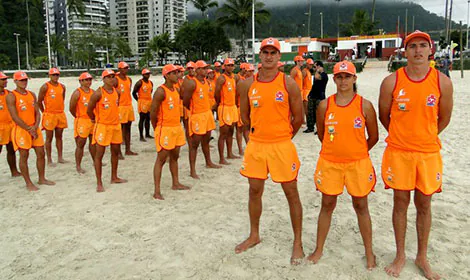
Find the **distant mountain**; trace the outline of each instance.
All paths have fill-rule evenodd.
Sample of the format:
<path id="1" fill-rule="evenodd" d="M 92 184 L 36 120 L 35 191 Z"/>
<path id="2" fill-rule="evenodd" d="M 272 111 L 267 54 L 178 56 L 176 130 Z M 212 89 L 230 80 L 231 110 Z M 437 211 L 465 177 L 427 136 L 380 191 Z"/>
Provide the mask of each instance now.
<path id="1" fill-rule="evenodd" d="M 388 33 L 393 33 L 397 31 L 398 16 L 400 16 L 400 31 L 405 32 L 405 19 L 406 9 L 408 9 L 408 33 L 413 29 L 413 15 L 414 17 L 414 29 L 418 29 L 424 31 L 430 31 L 437 35 L 439 30 L 445 29 L 445 25 L 444 18 L 426 10 L 419 4 L 408 2 L 399 2 L 389 1 L 385 2 L 377 1 L 376 7 L 375 20 L 380 22 L 375 29 L 382 29 Z M 257 37 L 265 37 L 269 36 L 280 37 L 288 37 L 307 36 L 307 30 L 308 16 L 304 14 L 308 12 L 308 6 L 304 4 L 295 3 L 289 6 L 275 7 L 266 7 L 271 13 L 271 18 L 268 23 L 258 26 L 256 30 Z M 337 31 L 337 17 L 339 13 L 340 23 L 346 23 L 350 22 L 355 10 L 366 10 L 371 17 L 371 3 L 361 3 L 351 4 L 340 2 L 340 4 L 334 3 L 327 5 L 321 3 L 317 4 L 312 1 L 312 11 L 310 32 L 312 37 L 320 37 L 320 12 L 323 12 L 323 31 L 325 37 L 336 37 Z M 232 37 L 239 37 L 238 31 L 233 28 L 227 28 L 228 35 Z M 200 12 L 194 12 L 188 15 L 190 21 L 200 18 Z M 214 18 L 218 15 L 215 14 L 216 10 L 209 11 L 209 18 Z"/>

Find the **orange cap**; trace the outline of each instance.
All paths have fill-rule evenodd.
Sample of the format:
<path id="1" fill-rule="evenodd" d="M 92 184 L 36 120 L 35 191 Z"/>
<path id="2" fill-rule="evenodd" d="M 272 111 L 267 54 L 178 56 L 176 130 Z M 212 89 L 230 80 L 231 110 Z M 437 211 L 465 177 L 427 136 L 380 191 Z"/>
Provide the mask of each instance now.
<path id="1" fill-rule="evenodd" d="M 129 68 L 129 66 L 126 62 L 122 61 L 118 63 L 118 69 Z"/>
<path id="2" fill-rule="evenodd" d="M 11 77 L 7 76 L 2 72 L 0 72 L 0 79 L 6 79 Z"/>
<path id="3" fill-rule="evenodd" d="M 314 63 L 313 59 L 310 58 L 306 60 L 306 63 L 309 64 L 314 64 Z"/>
<path id="4" fill-rule="evenodd" d="M 194 62 L 191 61 L 186 64 L 186 68 L 195 68 L 196 66 Z"/>
<path id="5" fill-rule="evenodd" d="M 207 73 L 210 74 L 208 73 L 214 72 L 214 70 L 209 68 Z"/>
<path id="6" fill-rule="evenodd" d="M 247 63 L 244 62 L 240 64 L 240 69 L 246 70 L 247 67 Z"/>
<path id="7" fill-rule="evenodd" d="M 220 67 L 221 65 L 221 63 L 217 61 L 217 62 L 214 63 L 215 68 L 216 67 Z"/>
<path id="8" fill-rule="evenodd" d="M 299 56 L 295 56 L 294 60 L 295 62 L 300 61 L 304 61 L 304 58 L 303 57 L 298 55 Z"/>
<path id="9" fill-rule="evenodd" d="M 432 43 L 431 38 L 429 34 L 421 31 L 419 30 L 417 30 L 407 36 L 405 39 L 404 44 L 405 49 L 410 40 L 414 39 L 415 38 L 422 38 L 428 41 L 431 47 L 432 45 Z"/>
<path id="10" fill-rule="evenodd" d="M 204 68 L 210 66 L 210 65 L 206 63 L 206 62 L 202 60 L 198 60 L 195 64 L 195 69 L 202 68 Z"/>
<path id="11" fill-rule="evenodd" d="M 234 65 L 235 64 L 233 59 L 229 58 L 226 58 L 224 61 L 224 65 Z"/>
<path id="12" fill-rule="evenodd" d="M 60 75 L 60 71 L 56 68 L 51 68 L 49 71 L 49 75 L 56 75 L 54 74 Z"/>
<path id="13" fill-rule="evenodd" d="M 248 62 L 245 66 L 245 70 L 248 71 L 254 71 L 255 70 L 254 65 L 253 65 L 249 63 Z"/>
<path id="14" fill-rule="evenodd" d="M 151 71 L 149 69 L 145 68 L 144 68 L 141 73 L 142 75 L 151 74 Z"/>
<path id="15" fill-rule="evenodd" d="M 283 66 L 286 64 L 284 62 L 278 61 L 277 68 L 278 66 L 278 68 Z"/>
<path id="16" fill-rule="evenodd" d="M 261 63 L 258 63 L 257 68 L 260 69 L 261 69 L 262 65 Z"/>
<path id="17" fill-rule="evenodd" d="M 280 43 L 277 39 L 270 37 L 265 39 L 264 39 L 261 44 L 260 50 L 261 50 L 266 47 L 270 46 L 273 47 L 279 51 L 281 51 L 281 48 Z"/>
<path id="18" fill-rule="evenodd" d="M 18 80 L 19 81 L 23 80 L 28 79 L 28 77 L 26 73 L 22 71 L 17 71 L 16 73 L 15 71 L 13 78 L 14 76 L 14 80 Z"/>
<path id="19" fill-rule="evenodd" d="M 107 69 L 103 71 L 101 77 L 104 78 L 110 75 L 115 75 L 115 72 L 114 71 L 110 69 Z"/>
<path id="20" fill-rule="evenodd" d="M 353 63 L 352 63 L 348 61 L 342 61 L 337 63 L 336 63 L 333 70 L 333 74 L 335 75 L 341 73 L 347 73 L 352 75 L 356 75 L 356 69 Z"/>
<path id="21" fill-rule="evenodd" d="M 81 81 L 87 79 L 91 79 L 93 78 L 92 75 L 87 72 L 83 72 L 79 77 L 79 81 Z"/>
<path id="22" fill-rule="evenodd" d="M 162 75 L 165 76 L 172 72 L 180 70 L 181 69 L 176 66 L 172 64 L 168 64 L 164 66 L 162 71 Z"/>

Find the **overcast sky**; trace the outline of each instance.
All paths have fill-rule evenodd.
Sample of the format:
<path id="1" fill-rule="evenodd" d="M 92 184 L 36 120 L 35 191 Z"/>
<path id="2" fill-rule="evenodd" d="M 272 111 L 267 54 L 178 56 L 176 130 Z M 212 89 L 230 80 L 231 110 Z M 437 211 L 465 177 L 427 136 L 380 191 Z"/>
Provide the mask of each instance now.
<path id="1" fill-rule="evenodd" d="M 406 0 L 408 1 L 417 3 L 421 5 L 425 9 L 444 17 L 445 13 L 445 4 L 446 0 Z M 467 0 L 453 0 L 452 19 L 456 22 L 462 20 L 463 24 L 467 24 Z M 309 0 L 261 0 L 268 6 L 284 4 L 289 4 L 294 2 L 307 4 Z M 368 2 L 372 3 L 372 0 L 341 0 L 340 4 L 341 3 Z M 327 2 L 331 3 L 334 0 L 310 0 L 314 3 L 323 2 Z M 194 7 L 189 3 L 189 10 L 194 12 Z M 388 2 L 392 0 L 376 0 L 382 2 Z M 219 3 L 223 3 L 223 0 L 218 0 Z M 449 0 L 450 4 L 451 0 Z"/>

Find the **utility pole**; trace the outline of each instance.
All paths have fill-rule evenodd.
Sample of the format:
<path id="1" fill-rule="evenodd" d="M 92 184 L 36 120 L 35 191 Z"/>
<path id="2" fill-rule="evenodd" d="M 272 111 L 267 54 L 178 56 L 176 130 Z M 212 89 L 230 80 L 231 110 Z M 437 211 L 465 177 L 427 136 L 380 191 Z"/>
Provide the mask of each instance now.
<path id="1" fill-rule="evenodd" d="M 408 20 L 407 22 L 408 16 L 408 9 L 406 9 L 405 14 L 405 36 L 406 38 L 407 34 L 408 29 L 407 31 L 408 24 Z"/>
<path id="2" fill-rule="evenodd" d="M 25 42 L 26 52 L 26 65 L 28 70 L 30 69 L 29 64 L 29 53 L 28 42 Z"/>
<path id="3" fill-rule="evenodd" d="M 27 26 L 28 38 L 27 43 L 29 47 L 32 47 L 29 45 L 31 41 L 30 26 L 30 21 L 29 6 L 28 4 L 29 0 L 25 0 L 27 16 Z M 30 64 L 29 66 L 28 58 L 27 61 L 26 65 L 27 69 L 30 69 Z M 27 51 L 28 53 L 30 48 L 27 48 Z"/>
<path id="4" fill-rule="evenodd" d="M 342 0 L 336 0 L 334 1 L 338 2 L 337 13 L 337 38 L 339 38 L 340 34 L 340 29 L 339 25 L 340 27 L 339 14 L 339 9 L 340 1 Z"/>
<path id="5" fill-rule="evenodd" d="M 17 54 L 18 66 L 18 70 L 21 70 L 20 64 L 20 60 L 19 45 L 19 38 L 17 38 L 21 35 L 18 33 L 13 33 L 14 36 L 16 36 L 17 50 Z"/>
<path id="6" fill-rule="evenodd" d="M 320 20 L 321 34 L 321 38 L 323 38 L 323 14 L 324 13 L 320 12 Z M 470 3 L 470 0 L 469 1 Z"/>
<path id="7" fill-rule="evenodd" d="M 252 62 L 254 66 L 255 64 L 255 50 L 254 46 L 255 42 L 255 0 L 253 0 L 252 3 Z"/>
<path id="8" fill-rule="evenodd" d="M 448 39 L 448 44 L 450 44 L 451 38 L 452 21 L 452 12 L 453 4 L 453 0 L 451 0 L 450 3 L 449 17 L 448 22 L 448 26 L 449 26 L 447 31 L 448 33 L 447 37 Z"/>
<path id="9" fill-rule="evenodd" d="M 445 9 L 445 41 L 447 44 L 448 40 L 448 0 L 446 0 Z"/>
<path id="10" fill-rule="evenodd" d="M 464 66 L 463 61 L 464 60 L 462 52 L 463 50 L 463 43 L 462 26 L 462 21 L 460 21 L 460 47 L 459 45 L 460 53 L 460 64 L 461 74 L 461 78 L 464 78 L 464 74 L 463 67 Z"/>
<path id="11" fill-rule="evenodd" d="M 376 0 L 373 0 L 372 11 L 371 21 L 372 25 L 374 23 L 375 15 L 375 8 Z"/>
<path id="12" fill-rule="evenodd" d="M 400 37 L 401 37 L 400 32 L 400 16 L 398 16 L 397 25 L 397 32 L 399 36 Z"/>
<path id="13" fill-rule="evenodd" d="M 52 68 L 51 57 L 50 37 L 50 32 L 49 13 L 49 9 L 48 4 L 49 0 L 45 0 L 46 16 L 46 35 L 47 43 L 48 55 L 49 69 Z"/>
<path id="14" fill-rule="evenodd" d="M 415 30 L 415 16 L 413 16 L 412 19 L 412 32 L 416 31 Z"/>
<path id="15" fill-rule="evenodd" d="M 309 0 L 309 6 L 308 21 L 308 36 L 310 39 L 311 35 L 310 31 L 311 21 L 311 0 Z"/>
<path id="16" fill-rule="evenodd" d="M 466 49 L 470 48 L 469 47 L 469 22 L 470 6 L 470 0 L 468 0 L 467 15 L 467 22 L 466 39 Z"/>

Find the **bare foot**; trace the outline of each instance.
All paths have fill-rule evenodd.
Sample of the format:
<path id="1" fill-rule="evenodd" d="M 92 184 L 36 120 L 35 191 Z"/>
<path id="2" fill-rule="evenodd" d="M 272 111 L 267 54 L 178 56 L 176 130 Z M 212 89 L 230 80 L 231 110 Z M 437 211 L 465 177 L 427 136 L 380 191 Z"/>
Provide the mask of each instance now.
<path id="1" fill-rule="evenodd" d="M 96 191 L 99 192 L 104 192 L 105 190 L 103 186 L 101 185 L 97 185 L 97 187 Z"/>
<path id="2" fill-rule="evenodd" d="M 69 162 L 63 159 L 59 159 L 58 162 L 58 163 L 63 164 L 67 163 Z"/>
<path id="3" fill-rule="evenodd" d="M 301 245 L 294 245 L 290 261 L 291 265 L 298 265 L 302 264 L 303 260 L 305 256 L 303 249 Z"/>
<path id="4" fill-rule="evenodd" d="M 127 151 L 126 150 L 125 155 L 134 156 L 139 154 L 131 151 Z"/>
<path id="5" fill-rule="evenodd" d="M 55 185 L 56 183 L 52 181 L 48 180 L 45 177 L 44 179 L 40 179 L 38 182 L 39 185 Z"/>
<path id="6" fill-rule="evenodd" d="M 191 189 L 191 188 L 180 183 L 177 184 L 172 186 L 172 189 L 175 190 L 187 190 Z"/>
<path id="7" fill-rule="evenodd" d="M 243 252 L 255 246 L 261 242 L 262 241 L 258 238 L 260 237 L 254 238 L 250 237 L 235 247 L 235 253 L 238 254 Z"/>
<path id="8" fill-rule="evenodd" d="M 118 158 L 118 160 L 124 160 L 125 159 L 123 155 L 121 154 L 123 153 L 119 153 Z M 104 164 L 101 166 L 106 166 Z"/>
<path id="9" fill-rule="evenodd" d="M 241 157 L 237 156 L 236 156 L 232 154 L 232 155 L 227 156 L 228 159 L 238 159 Z"/>
<path id="10" fill-rule="evenodd" d="M 12 173 L 12 177 L 19 177 L 23 175 L 18 171 L 13 171 Z"/>
<path id="11" fill-rule="evenodd" d="M 140 140 L 140 142 L 147 142 L 145 138 L 141 137 Z"/>
<path id="12" fill-rule="evenodd" d="M 146 138 L 153 139 L 154 139 L 154 137 L 150 135 L 147 135 Z"/>
<path id="13" fill-rule="evenodd" d="M 416 258 L 415 263 L 415 264 L 423 273 L 426 279 L 433 280 L 437 280 L 441 279 L 440 275 L 432 271 L 431 267 L 427 259 L 425 258 Z"/>
<path id="14" fill-rule="evenodd" d="M 195 173 L 191 173 L 190 176 L 191 177 L 195 179 L 200 179 L 200 177 L 194 172 Z"/>
<path id="15" fill-rule="evenodd" d="M 244 152 L 243 151 L 239 151 L 240 158 L 244 156 Z"/>
<path id="16" fill-rule="evenodd" d="M 25 187 L 29 190 L 27 191 L 37 191 L 40 189 L 38 188 L 33 184 L 29 185 L 28 185 Z"/>
<path id="17" fill-rule="evenodd" d="M 215 163 L 209 162 L 211 163 L 206 163 L 206 168 L 212 168 L 217 169 L 222 168 L 222 166 L 214 164 Z"/>
<path id="18" fill-rule="evenodd" d="M 154 199 L 160 200 L 164 200 L 163 195 L 162 197 L 161 193 L 155 193 L 153 196 Z"/>
<path id="19" fill-rule="evenodd" d="M 391 276 L 395 277 L 399 277 L 400 274 L 406 262 L 406 258 L 404 257 L 396 257 L 393 262 L 386 267 L 385 268 L 386 273 Z"/>
<path id="20" fill-rule="evenodd" d="M 366 256 L 367 264 L 367 268 L 370 272 L 372 270 L 377 266 L 376 261 L 376 257 L 373 253 L 371 256 Z"/>
<path id="21" fill-rule="evenodd" d="M 87 172 L 85 170 L 80 167 L 77 167 L 76 169 L 79 174 L 84 174 Z"/>
<path id="22" fill-rule="evenodd" d="M 111 184 L 117 184 L 129 182 L 127 181 L 129 180 L 123 179 L 117 177 L 111 180 Z"/>
<path id="23" fill-rule="evenodd" d="M 320 259 L 321 259 L 322 255 L 322 251 L 321 251 L 317 249 L 307 258 L 307 261 L 311 262 L 315 264 L 317 264 Z"/>
<path id="24" fill-rule="evenodd" d="M 56 167 L 56 164 L 51 161 L 48 161 L 47 164 L 49 167 Z"/>
<path id="25" fill-rule="evenodd" d="M 230 165 L 229 161 L 228 163 L 225 159 L 222 160 L 221 161 L 220 159 L 219 164 L 224 165 Z"/>

